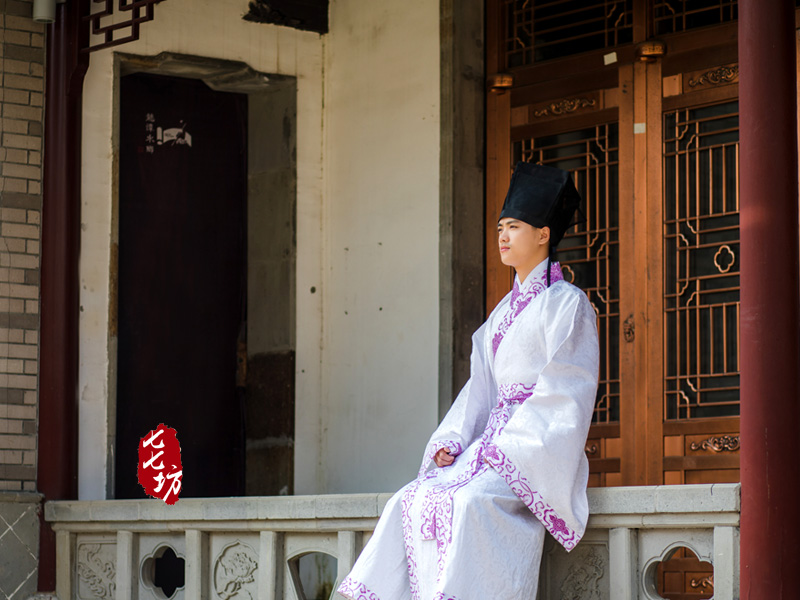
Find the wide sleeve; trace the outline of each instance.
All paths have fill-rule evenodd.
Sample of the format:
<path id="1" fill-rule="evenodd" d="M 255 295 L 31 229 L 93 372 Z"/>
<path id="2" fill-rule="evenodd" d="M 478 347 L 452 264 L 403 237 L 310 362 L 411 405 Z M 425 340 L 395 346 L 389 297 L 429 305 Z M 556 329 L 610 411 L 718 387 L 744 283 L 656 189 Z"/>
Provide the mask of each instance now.
<path id="1" fill-rule="evenodd" d="M 550 300 L 543 311 L 547 361 L 539 373 L 533 393 L 515 412 L 501 433 L 487 449 L 486 460 L 510 486 L 516 494 L 540 520 L 548 531 L 568 550 L 572 549 L 584 534 L 588 517 L 588 503 L 586 493 L 589 470 L 584 448 L 593 412 L 598 381 L 599 352 L 595 314 L 584 293 L 571 286 Z"/>
<path id="2" fill-rule="evenodd" d="M 496 390 L 486 352 L 486 322 L 472 335 L 472 349 L 470 365 L 470 378 L 459 393 L 450 409 L 430 439 L 426 447 L 418 476 L 424 475 L 432 465 L 435 454 L 442 448 L 447 448 L 453 456 L 460 454 L 482 433 L 487 421 L 492 402 L 496 396 Z"/>

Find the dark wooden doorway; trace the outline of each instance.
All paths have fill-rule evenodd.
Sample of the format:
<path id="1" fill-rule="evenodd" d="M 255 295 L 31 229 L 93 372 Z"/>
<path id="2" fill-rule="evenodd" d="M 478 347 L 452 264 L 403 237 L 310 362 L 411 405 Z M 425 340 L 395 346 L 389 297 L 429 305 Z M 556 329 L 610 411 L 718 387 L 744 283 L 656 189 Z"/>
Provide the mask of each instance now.
<path id="1" fill-rule="evenodd" d="M 237 383 L 237 347 L 244 335 L 246 284 L 247 95 L 214 91 L 198 80 L 134 73 L 121 78 L 119 180 L 118 322 L 115 493 L 116 498 L 136 498 L 144 496 L 136 478 L 138 440 L 161 422 L 176 429 L 182 452 L 183 480 L 182 496 L 202 497 L 244 494 L 244 445 L 243 390 Z"/>

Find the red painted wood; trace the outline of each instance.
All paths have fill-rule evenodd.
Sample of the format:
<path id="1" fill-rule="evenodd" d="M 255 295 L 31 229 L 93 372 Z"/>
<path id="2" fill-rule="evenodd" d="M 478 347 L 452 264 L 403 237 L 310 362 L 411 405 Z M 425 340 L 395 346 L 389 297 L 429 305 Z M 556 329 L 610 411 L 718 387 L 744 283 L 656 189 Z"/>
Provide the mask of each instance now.
<path id="1" fill-rule="evenodd" d="M 88 54 L 80 52 L 88 40 L 88 31 L 81 17 L 86 13 L 88 1 L 82 0 L 58 5 L 55 23 L 47 28 L 47 59 L 46 73 L 41 264 L 39 399 L 37 489 L 49 500 L 77 498 L 78 413 L 77 408 L 79 284 L 78 267 L 80 234 L 81 117 L 83 80 L 88 64 Z M 50 591 L 55 590 L 55 552 L 54 533 L 42 519 L 40 541 L 39 590 Z"/>
<path id="2" fill-rule="evenodd" d="M 786 1 L 741 0 L 739 4 L 740 118 L 741 295 L 741 467 L 742 489 L 741 535 L 741 599 L 796 599 L 800 588 L 800 512 L 797 501 L 800 490 L 800 462 L 798 458 L 798 432 L 800 428 L 800 347 L 798 259 L 798 180 L 796 140 L 796 76 L 794 3 Z"/>

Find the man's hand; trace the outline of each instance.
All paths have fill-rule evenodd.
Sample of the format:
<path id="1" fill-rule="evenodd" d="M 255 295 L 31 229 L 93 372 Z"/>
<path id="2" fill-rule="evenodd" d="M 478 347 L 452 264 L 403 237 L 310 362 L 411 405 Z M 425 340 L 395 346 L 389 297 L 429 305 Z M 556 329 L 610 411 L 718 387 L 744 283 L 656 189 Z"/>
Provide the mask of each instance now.
<path id="1" fill-rule="evenodd" d="M 437 466 L 440 467 L 450 466 L 454 461 L 455 457 L 450 455 L 450 451 L 449 448 L 443 448 L 438 451 L 434 457 L 434 461 Z"/>

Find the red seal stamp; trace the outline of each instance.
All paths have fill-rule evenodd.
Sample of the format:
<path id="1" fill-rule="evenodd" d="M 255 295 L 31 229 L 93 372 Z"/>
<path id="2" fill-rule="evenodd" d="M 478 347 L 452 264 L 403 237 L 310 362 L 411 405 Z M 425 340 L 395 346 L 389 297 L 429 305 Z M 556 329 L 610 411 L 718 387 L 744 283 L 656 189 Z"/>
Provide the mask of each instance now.
<path id="1" fill-rule="evenodd" d="M 182 474 L 180 447 L 175 430 L 159 423 L 158 428 L 150 432 L 140 440 L 138 455 L 138 481 L 146 493 L 152 497 L 161 499 L 169 505 L 173 505 L 178 501 L 181 488 Z"/>

